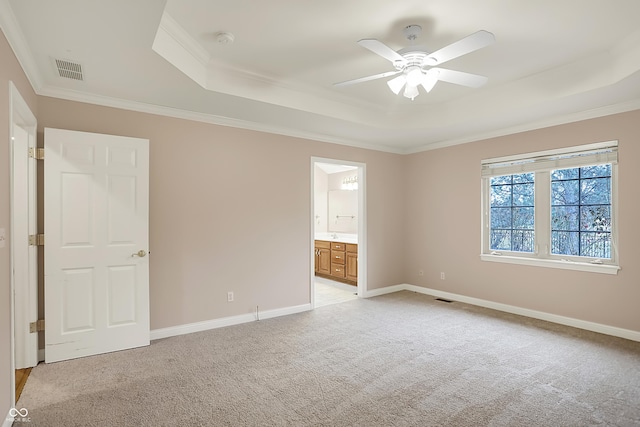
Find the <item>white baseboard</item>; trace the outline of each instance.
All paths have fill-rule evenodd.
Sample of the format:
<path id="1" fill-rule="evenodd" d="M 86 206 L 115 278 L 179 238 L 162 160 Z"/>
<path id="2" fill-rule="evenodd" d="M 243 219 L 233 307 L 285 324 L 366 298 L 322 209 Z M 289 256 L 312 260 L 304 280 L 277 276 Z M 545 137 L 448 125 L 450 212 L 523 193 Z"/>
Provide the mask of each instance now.
<path id="1" fill-rule="evenodd" d="M 553 314 L 466 296 L 409 284 L 399 284 L 391 286 L 375 289 L 366 292 L 364 297 L 369 298 L 405 290 L 487 308 L 573 327 L 640 342 L 640 332 Z M 154 340 L 250 322 L 258 320 L 255 312 L 241 315 L 153 330 L 151 332 L 150 339 Z M 259 312 L 259 319 L 267 319 L 311 310 L 311 304 L 301 305 Z"/>
<path id="2" fill-rule="evenodd" d="M 403 289 L 437 297 L 492 309 L 513 314 L 529 317 L 586 330 L 636 341 L 640 341 L 640 332 L 582 320 L 548 313 L 519 307 L 490 301 L 443 291 L 407 284 L 390 287 L 396 289 L 400 286 Z"/>
<path id="3" fill-rule="evenodd" d="M 312 308 L 310 304 L 305 304 L 301 305 L 259 312 L 227 317 L 165 328 L 152 330 L 150 334 L 150 339 L 154 340 L 192 333 L 229 326 L 273 318 L 286 315 L 308 311 Z"/>
<path id="4" fill-rule="evenodd" d="M 388 287 L 379 288 L 371 290 L 365 292 L 364 298 L 368 298 L 404 290 L 407 290 L 406 284 L 398 284 L 400 285 L 386 286 Z"/>

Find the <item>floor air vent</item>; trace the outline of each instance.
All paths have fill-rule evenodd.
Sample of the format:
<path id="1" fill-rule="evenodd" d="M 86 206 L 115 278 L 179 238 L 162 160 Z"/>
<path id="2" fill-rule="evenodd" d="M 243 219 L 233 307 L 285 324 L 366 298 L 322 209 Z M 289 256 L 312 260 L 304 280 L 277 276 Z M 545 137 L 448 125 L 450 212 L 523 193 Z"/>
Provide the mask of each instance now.
<path id="1" fill-rule="evenodd" d="M 55 59 L 55 64 L 58 71 L 60 77 L 72 79 L 82 81 L 84 81 L 82 65 L 78 63 L 66 60 L 59 59 Z"/>
<path id="2" fill-rule="evenodd" d="M 454 301 L 450 300 L 449 300 L 441 298 L 437 298 L 434 300 L 448 303 L 452 303 Z"/>

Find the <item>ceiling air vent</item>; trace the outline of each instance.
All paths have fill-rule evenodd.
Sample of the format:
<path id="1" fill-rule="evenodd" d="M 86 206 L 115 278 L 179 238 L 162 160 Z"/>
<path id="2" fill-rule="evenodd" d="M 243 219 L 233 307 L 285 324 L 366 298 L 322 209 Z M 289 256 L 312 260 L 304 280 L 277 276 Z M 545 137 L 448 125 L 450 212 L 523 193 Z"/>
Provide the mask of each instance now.
<path id="1" fill-rule="evenodd" d="M 60 77 L 72 79 L 82 81 L 84 81 L 82 65 L 78 63 L 66 60 L 59 59 L 55 59 L 55 64 L 58 71 Z"/>

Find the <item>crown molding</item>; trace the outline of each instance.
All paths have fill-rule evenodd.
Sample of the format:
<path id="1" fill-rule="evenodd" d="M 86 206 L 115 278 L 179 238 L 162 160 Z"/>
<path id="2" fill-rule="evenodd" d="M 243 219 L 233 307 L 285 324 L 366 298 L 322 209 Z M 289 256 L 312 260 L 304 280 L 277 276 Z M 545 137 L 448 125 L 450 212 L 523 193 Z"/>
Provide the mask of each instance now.
<path id="1" fill-rule="evenodd" d="M 34 61 L 34 57 L 23 33 L 15 17 L 13 10 L 10 5 L 8 0 L 0 0 L 0 28 L 4 33 L 7 40 L 24 72 L 28 80 L 36 93 L 42 86 L 43 79 Z"/>
<path id="2" fill-rule="evenodd" d="M 297 130 L 282 126 L 277 126 L 211 114 L 197 112 L 110 97 L 71 90 L 52 87 L 45 87 L 37 91 L 37 95 L 107 107 L 193 121 L 260 132 L 268 133 L 328 143 L 396 154 L 404 154 L 404 150 L 392 147 L 368 143 L 361 141 L 338 138 L 329 135 L 313 132 L 308 132 Z"/>
<path id="3" fill-rule="evenodd" d="M 270 125 L 211 114 L 190 111 L 92 94 L 64 89 L 47 87 L 36 91 L 37 95 L 144 113 L 248 130 L 353 147 L 395 154 L 405 155 L 449 147 L 504 136 L 597 118 L 636 110 L 640 110 L 640 99 L 588 110 L 577 113 L 573 113 L 511 127 L 503 128 L 488 132 L 476 133 L 460 138 L 439 141 L 413 148 L 404 149 L 339 138 L 319 133 L 296 130 L 287 127 Z"/>
<path id="4" fill-rule="evenodd" d="M 481 133 L 477 133 L 461 138 L 440 141 L 405 150 L 402 154 L 411 154 L 454 146 L 499 137 L 551 127 L 593 119 L 640 109 L 640 98 L 626 102 L 559 116 L 554 116 L 553 118 L 530 122 L 516 126 L 503 128 L 488 132 Z"/>
<path id="5" fill-rule="evenodd" d="M 211 58 L 211 56 L 206 49 L 201 46 L 165 9 L 162 15 L 158 30 L 162 29 L 199 62 L 201 63 L 203 67 L 206 67 Z"/>

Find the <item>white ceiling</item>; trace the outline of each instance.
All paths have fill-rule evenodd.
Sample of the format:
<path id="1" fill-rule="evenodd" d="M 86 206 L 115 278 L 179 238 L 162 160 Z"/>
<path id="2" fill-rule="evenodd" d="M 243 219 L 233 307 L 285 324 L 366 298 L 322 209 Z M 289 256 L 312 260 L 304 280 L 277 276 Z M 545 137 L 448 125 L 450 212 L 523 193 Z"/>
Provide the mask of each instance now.
<path id="1" fill-rule="evenodd" d="M 336 163 L 324 163 L 316 162 L 315 165 L 328 174 L 332 174 L 344 172 L 359 169 L 355 166 L 338 164 Z"/>
<path id="2" fill-rule="evenodd" d="M 335 0 L 313 1 L 287 0 L 106 0 L 0 0 L 0 24 L 37 93 L 43 95 L 149 112 L 393 152 L 408 153 L 509 133 L 640 108 L 640 1 L 636 0 L 396 0 Z M 401 31 L 408 24 L 420 24 L 424 31 L 415 43 L 432 52 L 481 29 L 494 33 L 497 43 L 446 63 L 446 68 L 488 76 L 488 83 L 477 90 L 440 81 L 430 93 L 422 93 L 413 101 L 390 92 L 385 78 L 345 87 L 333 87 L 333 83 L 394 70 L 389 62 L 356 44 L 362 38 L 376 38 L 396 50 L 410 46 Z M 60 77 L 54 65 L 54 57 L 82 64 L 84 82 Z M 232 32 L 236 40 L 230 44 L 218 44 L 215 34 L 222 31 Z"/>

